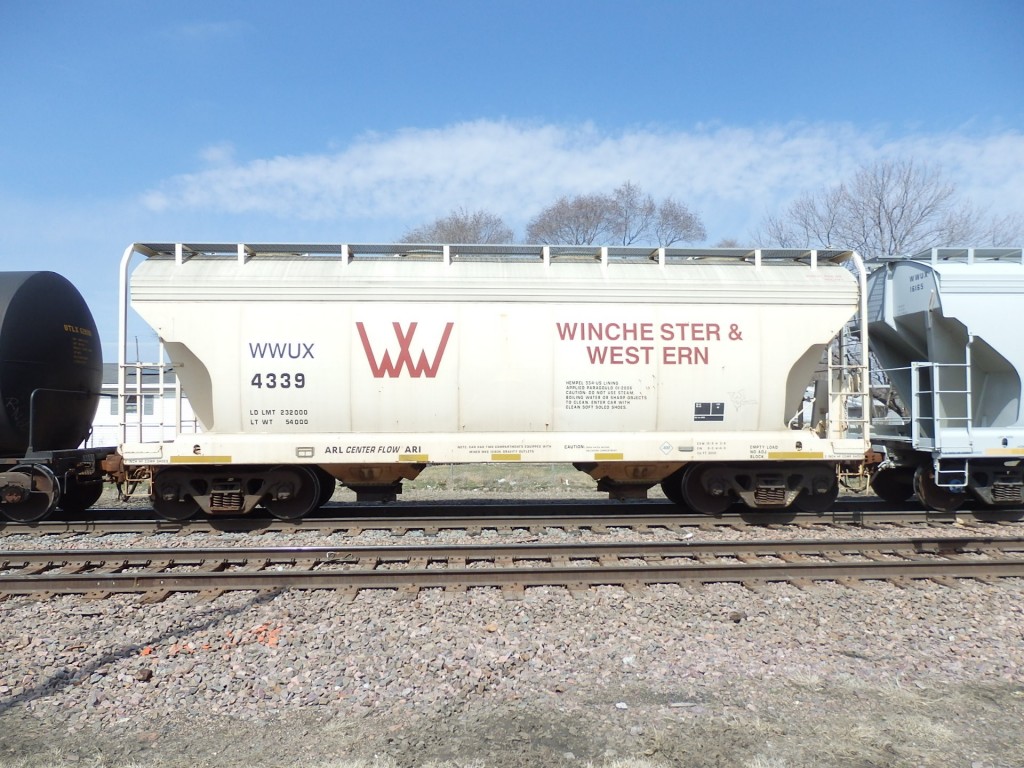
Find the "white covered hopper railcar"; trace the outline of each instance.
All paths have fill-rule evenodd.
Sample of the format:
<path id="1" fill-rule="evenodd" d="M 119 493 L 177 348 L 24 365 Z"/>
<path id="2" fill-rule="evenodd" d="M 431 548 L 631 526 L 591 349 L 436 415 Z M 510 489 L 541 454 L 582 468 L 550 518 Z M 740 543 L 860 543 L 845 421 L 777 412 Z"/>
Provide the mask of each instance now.
<path id="1" fill-rule="evenodd" d="M 872 351 L 893 391 L 892 408 L 875 421 L 873 441 L 882 460 L 875 469 L 871 486 L 879 496 L 894 502 L 909 499 L 915 492 L 926 506 L 945 512 L 954 511 L 971 496 L 987 506 L 1020 505 L 1024 500 L 1024 417 L 1021 376 L 1024 365 L 1024 347 L 1016 319 L 1024 299 L 1024 252 L 1019 248 L 945 248 L 934 248 L 911 257 L 889 259 L 872 272 L 869 281 L 868 313 Z"/>
<path id="2" fill-rule="evenodd" d="M 393 499 L 401 483 L 432 463 L 571 462 L 618 498 L 637 497 L 659 482 L 670 499 L 711 514 L 740 499 L 751 507 L 824 509 L 836 498 L 838 470 L 864 462 L 866 427 L 849 406 L 864 402 L 864 360 L 824 353 L 860 308 L 865 275 L 858 255 L 844 251 L 772 251 L 524 246 L 134 244 L 122 260 L 121 363 L 130 375 L 125 346 L 129 305 L 157 332 L 203 430 L 161 443 L 133 442 L 130 429 L 121 450 L 126 467 L 153 467 L 154 507 L 168 517 L 248 511 L 260 503 L 280 517 L 298 517 L 322 503 L 339 479 L 363 498 Z M 805 396 L 815 377 L 819 394 L 812 407 Z"/>

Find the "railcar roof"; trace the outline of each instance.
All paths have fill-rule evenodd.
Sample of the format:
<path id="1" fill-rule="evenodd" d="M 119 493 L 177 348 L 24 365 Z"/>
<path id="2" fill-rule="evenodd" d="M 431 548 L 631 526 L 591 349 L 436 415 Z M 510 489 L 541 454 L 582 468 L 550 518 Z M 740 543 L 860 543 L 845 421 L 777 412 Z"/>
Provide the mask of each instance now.
<path id="1" fill-rule="evenodd" d="M 956 265 L 989 264 L 1024 264 L 1024 249 L 1017 247 L 985 247 L 981 248 L 961 247 L 943 247 L 924 250 L 913 255 L 872 257 L 865 260 L 871 268 L 885 264 L 912 261 L 926 263 L 938 270 Z"/>
<path id="2" fill-rule="evenodd" d="M 987 295 L 1024 293 L 1024 248 L 983 248 L 945 247 L 926 250 L 912 256 L 876 259 L 866 265 L 872 271 L 872 279 L 876 279 L 875 272 L 886 265 L 896 268 L 930 270 L 935 274 L 939 291 L 943 294 L 970 294 Z"/>
<path id="3" fill-rule="evenodd" d="M 564 262 L 621 263 L 747 262 L 756 264 L 794 262 L 843 262 L 855 254 L 847 249 L 804 249 L 684 248 L 675 247 L 511 244 L 455 244 L 389 243 L 385 244 L 315 243 L 158 243 L 134 243 L 132 250 L 148 257 L 171 258 L 181 262 L 194 258 L 229 258 L 244 261 L 255 258 L 316 258 L 346 260 L 386 260 L 403 259 L 440 262 L 483 261 L 550 263 Z"/>

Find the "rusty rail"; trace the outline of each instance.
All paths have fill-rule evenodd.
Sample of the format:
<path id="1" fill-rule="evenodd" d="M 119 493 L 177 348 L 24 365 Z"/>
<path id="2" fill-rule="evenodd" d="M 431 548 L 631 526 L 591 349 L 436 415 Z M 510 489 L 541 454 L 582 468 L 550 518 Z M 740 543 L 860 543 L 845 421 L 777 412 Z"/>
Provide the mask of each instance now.
<path id="1" fill-rule="evenodd" d="M 651 584 L 737 582 L 750 585 L 771 582 L 790 582 L 802 585 L 817 581 L 849 582 L 869 580 L 930 580 L 1024 578 L 1024 537 L 917 537 L 892 539 L 707 542 L 347 547 L 309 547 L 18 551 L 0 553 L 0 594 L 125 593 L 222 592 L 232 590 L 305 589 L 361 590 L 496 587 L 514 591 L 535 586 L 562 586 L 575 589 L 598 585 L 637 587 Z"/>
<path id="2" fill-rule="evenodd" d="M 139 515 L 147 510 L 129 511 L 127 518 L 124 510 L 92 510 L 92 520 L 49 520 L 28 524 L 0 520 L 0 536 L 80 534 L 106 535 L 120 533 L 152 534 L 170 532 L 206 533 L 259 531 L 268 532 L 314 531 L 355 535 L 371 529 L 399 534 L 415 530 L 431 534 L 446 530 L 464 530 L 469 532 L 555 529 L 604 531 L 614 527 L 642 532 L 646 529 L 733 528 L 756 526 L 916 525 L 931 524 L 1008 524 L 1024 522 L 1024 510 L 980 510 L 939 513 L 918 509 L 895 509 L 874 503 L 843 504 L 826 513 L 733 510 L 714 516 L 685 512 L 672 505 L 656 503 L 629 505 L 598 503 L 533 502 L 504 504 L 418 504 L 387 510 L 390 514 L 381 514 L 381 508 L 326 507 L 319 514 L 297 521 L 284 521 L 265 516 L 201 518 L 177 523 Z"/>

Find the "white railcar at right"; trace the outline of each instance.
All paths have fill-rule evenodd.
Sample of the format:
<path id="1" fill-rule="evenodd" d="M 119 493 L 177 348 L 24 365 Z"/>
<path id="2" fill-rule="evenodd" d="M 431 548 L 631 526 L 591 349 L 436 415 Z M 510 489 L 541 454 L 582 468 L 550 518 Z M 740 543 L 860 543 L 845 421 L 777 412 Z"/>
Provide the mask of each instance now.
<path id="1" fill-rule="evenodd" d="M 1024 347 L 1017 318 L 1024 304 L 1024 251 L 1020 248 L 967 248 L 946 247 L 930 249 L 911 257 L 890 258 L 873 271 L 869 279 L 868 316 L 872 352 L 881 365 L 876 374 L 889 384 L 895 406 L 876 418 L 873 431 L 876 461 L 871 462 L 873 491 L 881 497 L 897 503 L 916 494 L 926 507 L 952 513 L 969 499 L 989 508 L 1024 505 L 1024 402 L 1021 373 L 1024 368 Z"/>

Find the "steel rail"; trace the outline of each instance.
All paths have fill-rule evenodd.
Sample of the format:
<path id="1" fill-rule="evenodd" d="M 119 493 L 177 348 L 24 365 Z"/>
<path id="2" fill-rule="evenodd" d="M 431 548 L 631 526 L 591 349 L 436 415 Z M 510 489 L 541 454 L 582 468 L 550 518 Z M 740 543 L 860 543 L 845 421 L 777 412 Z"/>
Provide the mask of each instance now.
<path id="1" fill-rule="evenodd" d="M 281 563 L 313 560 L 321 562 L 360 561 L 366 558 L 393 560 L 419 558 L 440 560 L 455 557 L 479 559 L 506 557 L 528 560 L 554 557 L 597 558 L 608 556 L 625 557 L 682 557 L 705 556 L 726 557 L 742 554 L 769 556 L 777 554 L 851 553 L 859 554 L 865 551 L 908 551 L 936 554 L 969 550 L 996 549 L 1003 552 L 1024 552 L 1024 537 L 959 536 L 955 537 L 908 537 L 863 539 L 822 539 L 730 541 L 532 543 L 320 546 L 133 548 L 124 550 L 98 549 L 24 550 L 0 551 L 0 568 L 14 567 L 18 562 L 77 564 L 81 563 L 122 561 L 137 563 L 156 561 L 182 566 L 218 559 L 228 562 L 264 561 Z"/>
<path id="2" fill-rule="evenodd" d="M 831 581 L 881 579 L 1024 578 L 1024 537 L 967 537 L 919 539 L 611 544 L 387 547 L 207 548 L 197 550 L 155 549 L 117 553 L 109 550 L 76 550 L 6 553 L 1 567 L 23 569 L 0 577 L 0 594 L 63 593 L 178 592 L 285 589 L 455 588 L 494 587 L 521 589 L 528 586 L 648 585 L 658 583 L 716 582 Z M 551 562 L 543 567 L 511 567 L 515 560 Z M 405 561 L 410 567 L 391 570 L 378 568 L 379 564 Z M 357 565 L 356 569 L 313 570 L 319 566 Z M 469 567 L 470 561 L 491 562 L 494 567 Z M 164 570 L 182 566 L 198 568 L 185 573 Z M 739 559 L 743 562 L 714 563 L 711 558 Z M 622 564 L 622 558 L 643 560 L 643 564 Z M 808 555 L 820 556 L 825 562 L 803 559 Z M 266 569 L 281 565 L 295 566 L 289 570 Z M 446 568 L 426 567 L 444 560 Z M 155 571 L 124 571 L 155 566 Z M 665 563 L 664 558 L 678 558 L 684 562 Z"/>
<path id="3" fill-rule="evenodd" d="M 770 512 L 729 512 L 714 516 L 683 512 L 650 514 L 661 505 L 646 505 L 634 511 L 612 513 L 591 511 L 596 507 L 586 506 L 566 515 L 559 504 L 554 515 L 551 507 L 538 507 L 528 512 L 518 507 L 511 514 L 506 507 L 498 507 L 499 514 L 487 508 L 473 507 L 471 512 L 452 514 L 452 507 L 418 507 L 416 514 L 392 515 L 349 515 L 308 517 L 300 521 L 286 521 L 263 517 L 203 518 L 180 522 L 152 519 L 65 521 L 48 520 L 36 523 L 0 522 L 0 533 L 7 535 L 54 535 L 68 533 L 89 533 L 98 534 L 136 532 L 144 533 L 185 532 L 207 533 L 260 531 L 285 532 L 297 531 L 348 532 L 351 536 L 367 530 L 386 530 L 400 533 L 411 530 L 421 530 L 432 533 L 444 530 L 540 530 L 549 528 L 602 530 L 612 528 L 661 528 L 677 531 L 686 528 L 742 527 L 779 525 L 812 526 L 899 524 L 948 524 L 953 523 L 1002 524 L 1024 522 L 1024 511 L 980 511 L 943 514 L 921 510 L 834 510 L 828 513 Z"/>
<path id="4" fill-rule="evenodd" d="M 154 573 L 121 573 L 84 577 L 49 574 L 26 576 L 2 587 L 7 594 L 104 592 L 108 593 L 157 591 L 174 592 L 286 589 L 362 589 L 413 586 L 419 589 L 446 587 L 490 587 L 640 585 L 675 583 L 765 582 L 904 579 L 995 578 L 1024 577 L 1024 560 L 975 562 L 951 561 L 942 562 L 910 561 L 895 563 L 863 562 L 852 563 L 719 564 L 636 566 L 599 566 L 588 568 L 557 567 L 530 569 L 513 568 L 376 571 L 354 571 L 208 572 L 173 575 Z"/>

